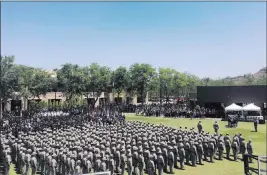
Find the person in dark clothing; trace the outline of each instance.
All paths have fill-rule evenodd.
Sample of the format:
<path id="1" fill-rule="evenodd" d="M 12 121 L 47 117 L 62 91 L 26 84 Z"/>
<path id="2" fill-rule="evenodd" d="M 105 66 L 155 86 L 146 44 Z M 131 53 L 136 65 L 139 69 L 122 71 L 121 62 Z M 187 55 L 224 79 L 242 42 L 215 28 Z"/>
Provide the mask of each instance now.
<path id="1" fill-rule="evenodd" d="M 254 121 L 254 127 L 256 133 L 257 131 L 257 129 L 259 121 L 258 118 L 255 118 Z"/>

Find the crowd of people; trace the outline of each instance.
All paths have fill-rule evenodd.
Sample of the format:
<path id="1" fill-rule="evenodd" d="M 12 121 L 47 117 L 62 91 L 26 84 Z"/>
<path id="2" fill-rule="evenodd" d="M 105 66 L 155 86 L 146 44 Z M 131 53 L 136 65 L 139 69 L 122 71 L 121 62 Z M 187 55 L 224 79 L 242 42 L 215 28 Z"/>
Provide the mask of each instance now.
<path id="1" fill-rule="evenodd" d="M 62 175 L 85 174 L 100 172 L 109 172 L 112 174 L 118 174 L 141 175 L 145 173 L 152 175 L 161 175 L 164 173 L 174 173 L 174 169 L 186 170 L 186 166 L 203 166 L 205 162 L 226 161 L 233 160 L 237 161 L 240 153 L 242 158 L 246 152 L 251 156 L 253 152 L 251 139 L 245 144 L 245 139 L 241 133 L 230 136 L 229 134 L 223 135 L 219 132 L 219 126 L 216 121 L 213 126 L 214 133 L 205 132 L 200 121 L 196 126 L 197 129 L 193 128 L 181 127 L 177 129 L 161 125 L 156 125 L 134 121 L 126 121 L 125 117 L 119 108 L 105 110 L 99 110 L 90 114 L 58 112 L 41 113 L 31 118 L 14 117 L 9 118 L 4 130 L 1 133 L 0 156 L 4 162 L 5 174 L 9 175 L 10 165 L 14 163 L 17 171 L 23 175 L 35 174 L 39 172 L 44 175 L 54 175 L 58 174 Z M 225 157 L 222 155 L 226 153 Z"/>
<path id="2" fill-rule="evenodd" d="M 217 110 L 208 108 L 194 108 L 190 107 L 184 103 L 185 104 L 177 104 L 169 103 L 161 104 L 151 103 L 153 104 L 149 104 L 136 106 L 136 115 L 151 116 L 157 116 L 157 117 L 161 116 L 175 118 L 200 118 L 204 117 L 213 118 L 217 117 L 217 118 L 221 117 Z"/>

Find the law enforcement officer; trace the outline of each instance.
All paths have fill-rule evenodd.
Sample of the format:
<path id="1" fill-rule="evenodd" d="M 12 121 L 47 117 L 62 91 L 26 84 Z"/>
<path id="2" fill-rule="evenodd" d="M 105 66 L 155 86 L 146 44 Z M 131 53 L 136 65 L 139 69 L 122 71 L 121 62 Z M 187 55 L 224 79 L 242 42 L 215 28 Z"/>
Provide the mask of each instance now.
<path id="1" fill-rule="evenodd" d="M 247 144 L 247 151 L 249 158 L 249 163 L 252 163 L 252 159 L 253 151 L 252 142 L 250 138 Z"/>
<path id="2" fill-rule="evenodd" d="M 158 153 L 157 160 L 158 175 L 162 175 L 163 174 L 163 170 L 165 165 L 164 158 L 163 158 L 161 150 L 159 149 L 157 153 Z"/>
<path id="3" fill-rule="evenodd" d="M 108 165 L 109 168 L 110 173 L 111 171 L 111 175 L 115 174 L 114 173 L 115 167 L 115 163 L 114 159 L 113 154 L 110 154 L 110 155 L 109 159 L 110 157 L 109 162 L 109 167 Z"/>
<path id="4" fill-rule="evenodd" d="M 58 155 L 54 154 L 53 153 L 51 163 L 50 167 L 51 165 L 50 170 L 51 168 L 50 174 L 52 175 L 56 175 L 57 161 L 56 162 L 57 156 Z"/>
<path id="5" fill-rule="evenodd" d="M 234 160 L 235 161 L 237 161 L 238 155 L 239 149 L 238 151 L 239 147 L 236 140 L 234 140 L 231 147 L 232 147 L 233 154 Z"/>
<path id="6" fill-rule="evenodd" d="M 163 171 L 166 173 L 167 173 L 168 159 L 168 153 L 167 146 L 163 141 L 161 145 L 162 145 L 162 155 L 164 159 L 164 163 L 165 162 Z"/>
<path id="7" fill-rule="evenodd" d="M 222 160 L 224 149 L 223 139 L 222 141 L 220 138 L 218 146 L 219 160 Z"/>
<path id="8" fill-rule="evenodd" d="M 128 175 L 132 175 L 133 170 L 132 157 L 131 153 L 127 154 L 127 173 Z"/>
<path id="9" fill-rule="evenodd" d="M 174 159 L 173 148 L 174 147 L 170 146 L 168 148 L 168 163 L 170 171 L 170 174 L 174 174 L 173 170 L 174 164 Z"/>
<path id="10" fill-rule="evenodd" d="M 190 145 L 188 141 L 187 140 L 184 147 L 185 149 L 185 154 L 186 164 L 189 165 L 190 155 Z"/>
<path id="11" fill-rule="evenodd" d="M 209 152 L 208 143 L 207 139 L 204 139 L 203 145 L 204 159 L 202 160 L 207 161 L 207 159 Z"/>
<path id="12" fill-rule="evenodd" d="M 143 175 L 144 173 L 144 168 L 145 164 L 143 155 L 143 151 L 141 150 L 139 150 L 138 163 L 139 175 Z"/>
<path id="13" fill-rule="evenodd" d="M 216 120 L 213 126 L 215 133 L 218 134 L 219 126 Z"/>
<path id="14" fill-rule="evenodd" d="M 196 167 L 194 166 L 196 166 L 197 156 L 197 151 L 196 144 L 198 144 L 193 142 L 190 149 L 190 155 L 192 166 Z"/>
<path id="15" fill-rule="evenodd" d="M 30 148 L 29 150 L 28 148 L 27 153 L 25 156 L 25 174 L 28 175 L 29 175 L 30 171 L 30 167 L 31 161 L 30 163 L 31 158 L 31 154 L 32 152 Z"/>
<path id="16" fill-rule="evenodd" d="M 133 148 L 133 155 L 132 159 L 133 167 L 133 174 L 138 174 L 138 156 L 139 158 L 138 153 L 137 151 L 138 149 L 135 145 Z"/>
<path id="17" fill-rule="evenodd" d="M 184 165 L 185 157 L 186 156 L 184 146 L 182 142 L 179 143 L 179 149 L 178 147 L 179 150 L 178 151 L 179 155 L 180 169 L 184 170 L 182 169 L 184 169 Z"/>
<path id="18" fill-rule="evenodd" d="M 208 146 L 210 161 L 212 163 L 214 163 L 213 159 L 214 157 L 214 144 L 212 140 L 210 140 Z"/>
<path id="19" fill-rule="evenodd" d="M 124 171 L 126 166 L 127 159 L 125 154 L 125 150 L 126 149 L 122 148 L 120 156 L 121 156 L 120 161 L 121 159 L 120 167 L 121 165 L 120 169 L 121 167 L 121 175 L 124 175 Z"/>
<path id="20" fill-rule="evenodd" d="M 202 125 L 200 120 L 197 126 L 198 130 L 199 135 L 201 132 L 202 134 Z"/>
<path id="21" fill-rule="evenodd" d="M 31 157 L 30 164 L 31 162 L 32 175 L 35 175 L 37 171 L 37 165 L 36 152 L 33 152 Z"/>
<path id="22" fill-rule="evenodd" d="M 201 141 L 200 139 L 197 145 L 197 153 L 198 161 L 200 165 L 203 165 L 202 160 L 202 159 L 204 152 L 203 147 Z"/>
<path id="23" fill-rule="evenodd" d="M 103 157 L 101 163 L 100 168 L 100 172 L 106 172 L 107 170 L 106 161 L 106 157 Z"/>
<path id="24" fill-rule="evenodd" d="M 258 118 L 255 118 L 254 121 L 254 127 L 256 133 L 257 131 L 257 130 L 259 122 Z"/>
<path id="25" fill-rule="evenodd" d="M 149 158 L 149 160 L 147 168 L 148 175 L 155 175 L 155 167 L 153 159 L 153 155 L 150 155 Z"/>
<path id="26" fill-rule="evenodd" d="M 245 138 L 241 137 L 240 146 L 240 152 L 242 155 L 242 160 L 244 160 L 244 155 L 246 151 L 246 149 Z"/>

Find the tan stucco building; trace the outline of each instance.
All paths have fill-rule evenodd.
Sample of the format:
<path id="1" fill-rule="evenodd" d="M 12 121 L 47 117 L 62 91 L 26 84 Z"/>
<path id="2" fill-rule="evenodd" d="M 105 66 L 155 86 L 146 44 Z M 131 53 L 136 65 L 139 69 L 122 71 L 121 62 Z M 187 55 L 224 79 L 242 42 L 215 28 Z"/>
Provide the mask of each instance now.
<path id="1" fill-rule="evenodd" d="M 67 99 L 66 98 L 62 92 L 47 92 L 47 94 L 45 95 L 41 95 L 40 98 L 34 97 L 36 98 L 30 98 L 27 100 L 39 100 L 47 102 L 51 102 L 55 101 L 59 102 L 63 102 Z M 13 110 L 14 107 L 13 106 L 15 105 L 20 107 L 21 109 L 26 110 L 28 107 L 28 101 L 21 98 L 19 99 L 10 99 L 9 103 L 6 104 L 5 109 L 8 110 Z M 118 99 L 118 98 L 117 94 L 110 93 L 106 93 L 102 92 L 95 104 L 97 106 L 103 102 L 114 102 L 114 100 Z M 127 99 L 126 94 L 121 94 L 119 97 L 120 100 L 119 101 L 123 103 L 127 102 Z M 92 93 L 89 93 L 88 95 L 88 100 L 96 99 L 98 97 Z M 134 98 L 130 99 L 128 99 L 128 102 L 132 104 L 136 104 L 137 102 L 137 97 L 135 96 Z M 87 99 L 87 97 L 85 96 L 80 97 L 85 100 Z"/>

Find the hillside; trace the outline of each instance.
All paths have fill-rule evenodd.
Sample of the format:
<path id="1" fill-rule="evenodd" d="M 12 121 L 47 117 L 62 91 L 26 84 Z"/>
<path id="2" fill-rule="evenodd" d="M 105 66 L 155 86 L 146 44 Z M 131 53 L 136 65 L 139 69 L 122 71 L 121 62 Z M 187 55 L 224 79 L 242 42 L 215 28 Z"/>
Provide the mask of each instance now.
<path id="1" fill-rule="evenodd" d="M 257 80 L 266 78 L 267 74 L 267 70 L 265 66 L 264 68 L 260 69 L 258 72 L 254 73 L 251 74 L 251 73 L 239 76 L 233 77 L 226 77 L 225 80 L 229 80 L 237 82 L 242 82 L 249 78 L 253 79 L 255 81 L 259 81 Z"/>
<path id="2" fill-rule="evenodd" d="M 255 78 L 258 78 L 262 76 L 267 75 L 267 67 L 261 69 L 253 75 Z"/>

